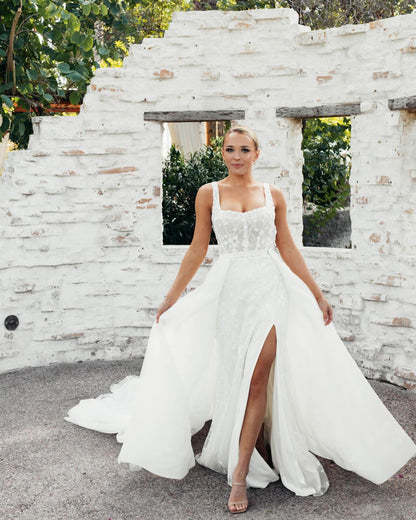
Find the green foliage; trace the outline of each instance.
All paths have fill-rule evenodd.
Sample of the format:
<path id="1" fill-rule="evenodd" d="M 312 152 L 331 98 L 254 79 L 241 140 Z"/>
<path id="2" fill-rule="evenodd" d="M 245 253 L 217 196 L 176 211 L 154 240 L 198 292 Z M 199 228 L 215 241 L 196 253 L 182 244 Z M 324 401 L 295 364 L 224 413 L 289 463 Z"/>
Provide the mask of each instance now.
<path id="1" fill-rule="evenodd" d="M 190 0 L 139 0 L 130 1 L 126 14 L 128 21 L 129 29 L 134 39 L 134 43 L 140 43 L 146 37 L 163 37 L 164 31 L 167 30 L 172 17 L 173 12 L 178 11 L 185 11 L 193 9 Z M 117 35 L 119 40 L 123 41 L 123 32 Z M 122 32 L 126 29 L 122 27 Z"/>
<path id="2" fill-rule="evenodd" d="M 215 139 L 210 147 L 205 147 L 186 158 L 175 146 L 171 146 L 170 153 L 163 166 L 163 244 L 168 245 L 180 244 L 189 245 L 192 239 L 195 222 L 195 198 L 199 187 L 206 183 L 224 178 L 227 174 L 227 169 L 222 160 L 221 151 L 222 139 Z M 210 243 L 216 243 L 212 233 Z"/>
<path id="3" fill-rule="evenodd" d="M 86 92 L 87 86 L 97 67 L 107 63 L 119 63 L 126 54 L 129 43 L 140 43 L 145 36 L 162 36 L 169 23 L 173 10 L 189 9 L 189 3 L 185 0 L 143 0 L 139 2 L 132 0 L 82 0 L 78 2 L 69 2 L 62 0 L 0 0 L 0 114 L 2 121 L 0 131 L 0 140 L 5 131 L 11 128 L 11 139 L 23 147 L 28 141 L 31 114 L 43 115 L 49 104 L 66 102 L 79 103 Z M 17 18 L 16 31 L 12 33 L 13 22 Z M 13 102 L 18 108 L 23 112 L 13 111 Z M 20 7 L 22 11 L 20 17 L 16 16 Z"/>
<path id="4" fill-rule="evenodd" d="M 217 0 L 217 8 L 221 10 L 241 10 L 254 9 L 275 8 L 275 0 Z"/>
<path id="5" fill-rule="evenodd" d="M 350 191 L 349 179 L 350 171 L 350 156 L 349 151 L 350 145 L 351 127 L 350 118 L 344 117 L 342 118 L 316 118 L 305 120 L 302 146 L 304 158 L 303 174 L 304 178 L 303 187 L 303 200 L 306 207 L 313 205 L 314 211 L 312 219 L 312 227 L 304 231 L 304 244 L 309 239 L 308 235 L 315 234 L 331 219 L 335 216 L 338 210 L 348 206 Z"/>
<path id="6" fill-rule="evenodd" d="M 313 29 L 321 29 L 331 27 L 337 27 L 342 25 L 364 23 L 384 18 L 411 13 L 416 6 L 416 0 L 275 0 L 217 0 L 217 8 L 223 10 L 235 10 L 258 9 L 280 7 L 294 9 L 299 15 L 299 24 L 310 26 Z"/>
<path id="7" fill-rule="evenodd" d="M 299 24 L 310 26 L 313 29 L 322 29 L 330 27 L 337 27 L 347 24 L 356 24 L 365 23 L 384 18 L 411 13 L 416 5 L 415 0 L 276 0 L 276 7 L 290 7 L 299 13 Z"/>
<path id="8" fill-rule="evenodd" d="M 200 10 L 198 11 L 205 10 L 216 10 L 217 8 L 217 4 L 216 0 L 194 0 L 192 1 L 193 9 L 196 10 Z"/>

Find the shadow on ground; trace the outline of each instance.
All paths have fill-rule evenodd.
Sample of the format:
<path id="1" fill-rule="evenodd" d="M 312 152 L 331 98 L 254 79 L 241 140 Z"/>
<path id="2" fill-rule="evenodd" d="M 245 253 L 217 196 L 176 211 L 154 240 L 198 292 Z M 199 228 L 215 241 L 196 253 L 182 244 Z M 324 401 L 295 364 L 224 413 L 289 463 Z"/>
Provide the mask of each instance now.
<path id="1" fill-rule="evenodd" d="M 231 518 L 226 508 L 229 490 L 225 477 L 200 466 L 194 467 L 184 479 L 179 481 L 163 479 L 145 471 L 131 472 L 126 465 L 118 465 L 117 458 L 120 446 L 114 436 L 84 429 L 62 420 L 68 410 L 81 399 L 108 392 L 110 384 L 117 382 L 129 374 L 140 373 L 141 358 L 125 361 L 98 361 L 27 369 L 0 375 L 0 464 L 0 520 L 7 520 L 175 520 L 211 520 Z M 340 468 L 329 461 L 321 460 L 332 485 L 323 497 L 297 497 L 277 482 L 263 490 L 249 489 L 250 510 L 244 514 L 244 519 L 325 520 L 352 519 L 391 520 L 416 520 L 416 461 L 414 458 L 396 475 L 380 487 Z M 416 394 L 385 383 L 372 382 L 374 389 L 413 439 L 416 439 Z M 194 437 L 195 451 L 200 451 L 206 432 L 207 426 Z"/>

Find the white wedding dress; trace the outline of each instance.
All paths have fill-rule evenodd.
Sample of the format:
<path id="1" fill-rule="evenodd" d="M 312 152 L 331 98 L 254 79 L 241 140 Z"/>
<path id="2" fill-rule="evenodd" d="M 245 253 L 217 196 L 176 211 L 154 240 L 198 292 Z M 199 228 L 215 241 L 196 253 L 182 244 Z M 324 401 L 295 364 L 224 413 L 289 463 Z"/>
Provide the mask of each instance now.
<path id="1" fill-rule="evenodd" d="M 219 246 L 219 256 L 201 285 L 178 300 L 153 326 L 140 376 L 129 376 L 111 387 L 111 393 L 82 401 L 68 412 L 67 420 L 84 427 L 116 435 L 122 446 L 118 460 L 168 478 L 183 478 L 195 463 L 190 436 L 200 430 L 206 421 L 213 420 L 201 454 L 197 455 L 197 462 L 227 475 L 229 482 L 238 457 L 238 445 L 252 373 L 267 334 L 274 324 L 277 332 L 276 358 L 269 377 L 265 430 L 270 445 L 274 469 L 254 449 L 247 480 L 249 487 L 264 487 L 280 477 L 284 485 L 298 495 L 322 495 L 328 488 L 327 477 L 315 454 L 335 461 L 338 465 L 378 484 L 388 479 L 416 454 L 416 446 L 377 397 L 339 338 L 333 325 L 324 326 L 322 314 L 310 290 L 283 262 L 275 246 L 274 206 L 268 184 L 264 184 L 265 206 L 244 213 L 221 209 L 217 183 L 213 182 L 212 222 Z"/>

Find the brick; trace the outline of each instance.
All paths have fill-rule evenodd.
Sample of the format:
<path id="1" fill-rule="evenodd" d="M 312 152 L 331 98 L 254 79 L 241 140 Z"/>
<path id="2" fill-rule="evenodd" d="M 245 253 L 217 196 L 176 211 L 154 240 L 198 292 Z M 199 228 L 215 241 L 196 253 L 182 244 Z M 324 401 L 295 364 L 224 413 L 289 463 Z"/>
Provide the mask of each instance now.
<path id="1" fill-rule="evenodd" d="M 387 300 L 387 295 L 383 293 L 361 293 L 361 298 L 363 298 L 365 300 L 370 301 L 383 302 Z"/>
<path id="2" fill-rule="evenodd" d="M 138 171 L 137 167 L 131 166 L 126 166 L 124 167 L 118 167 L 106 169 L 99 170 L 99 173 L 104 174 L 109 174 L 128 173 Z"/>
<path id="3" fill-rule="evenodd" d="M 345 293 L 341 293 L 340 298 L 339 296 L 340 306 L 341 308 L 345 308 L 357 310 L 361 310 L 363 306 L 361 297 L 358 295 Z"/>
<path id="4" fill-rule="evenodd" d="M 372 76 L 374 80 L 387 79 L 396 77 L 396 75 L 391 71 L 375 71 L 377 72 L 373 72 Z"/>
<path id="5" fill-rule="evenodd" d="M 320 75 L 316 77 L 318 84 L 323 84 L 333 79 L 333 76 L 331 75 Z"/>
<path id="6" fill-rule="evenodd" d="M 26 281 L 19 281 L 14 284 L 14 292 L 17 293 L 25 293 L 32 292 L 34 288 L 34 284 L 30 282 Z"/>
<path id="7" fill-rule="evenodd" d="M 161 69 L 161 70 L 153 72 L 153 76 L 157 78 L 157 79 L 164 80 L 173 78 L 175 74 L 173 73 L 175 72 L 165 69 Z"/>
<path id="8" fill-rule="evenodd" d="M 401 317 L 395 317 L 394 319 L 393 317 L 392 325 L 394 326 L 407 327 L 411 327 L 412 325 L 412 323 L 410 319 L 409 318 Z"/>
<path id="9" fill-rule="evenodd" d="M 201 79 L 204 81 L 217 81 L 221 78 L 221 74 L 220 72 L 208 71 L 204 71 L 201 76 Z"/>
<path id="10" fill-rule="evenodd" d="M 372 283 L 379 285 L 384 285 L 392 287 L 402 287 L 406 281 L 406 278 L 400 275 L 390 275 L 382 274 L 377 277 L 376 278 L 371 280 Z"/>
<path id="11" fill-rule="evenodd" d="M 381 236 L 381 235 L 376 233 L 372 233 L 369 238 L 369 240 L 375 243 L 376 243 L 380 242 Z"/>
<path id="12" fill-rule="evenodd" d="M 377 20 L 369 23 L 369 27 L 370 29 L 374 29 L 383 28 L 384 27 L 383 22 L 382 20 Z"/>
<path id="13" fill-rule="evenodd" d="M 355 200 L 356 203 L 361 205 L 366 204 L 368 204 L 369 198 L 365 196 L 359 196 L 361 197 L 356 197 Z"/>
<path id="14" fill-rule="evenodd" d="M 381 176 L 376 178 L 376 183 L 380 185 L 390 185 L 392 182 L 390 178 L 391 177 L 385 176 Z"/>
<path id="15" fill-rule="evenodd" d="M 296 39 L 300 45 L 314 45 L 326 43 L 327 39 L 327 32 L 324 30 L 318 30 L 306 33 L 298 35 Z"/>
<path id="16" fill-rule="evenodd" d="M 64 155 L 73 156 L 84 155 L 86 151 L 74 149 L 72 150 L 70 150 L 62 151 L 63 156 Z"/>
<path id="17" fill-rule="evenodd" d="M 340 27 L 337 31 L 337 36 L 344 36 L 360 34 L 364 33 L 368 31 L 369 27 L 367 24 L 359 24 L 357 25 L 345 25 Z"/>
<path id="18" fill-rule="evenodd" d="M 400 49 L 401 52 L 404 53 L 412 53 L 416 52 L 416 38 L 414 37 L 412 37 L 406 46 Z"/>

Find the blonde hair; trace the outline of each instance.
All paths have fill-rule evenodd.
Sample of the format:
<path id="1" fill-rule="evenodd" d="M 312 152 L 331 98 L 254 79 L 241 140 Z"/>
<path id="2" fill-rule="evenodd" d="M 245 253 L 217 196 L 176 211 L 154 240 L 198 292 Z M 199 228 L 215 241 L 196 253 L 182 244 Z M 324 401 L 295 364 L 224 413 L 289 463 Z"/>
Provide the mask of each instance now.
<path id="1" fill-rule="evenodd" d="M 259 149 L 259 140 L 257 134 L 250 128 L 245 126 L 239 125 L 237 125 L 228 130 L 224 136 L 223 143 L 225 143 L 226 137 L 232 133 L 237 133 L 241 134 L 246 135 L 251 138 L 254 143 L 256 151 L 257 150 Z"/>

